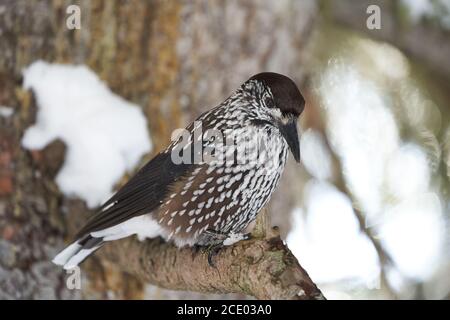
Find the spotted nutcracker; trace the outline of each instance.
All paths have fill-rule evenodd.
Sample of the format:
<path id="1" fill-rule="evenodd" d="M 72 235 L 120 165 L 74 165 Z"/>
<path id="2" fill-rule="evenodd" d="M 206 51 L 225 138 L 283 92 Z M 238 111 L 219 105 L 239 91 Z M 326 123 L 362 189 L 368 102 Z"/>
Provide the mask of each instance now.
<path id="1" fill-rule="evenodd" d="M 280 74 L 267 72 L 255 75 L 242 84 L 240 88 L 222 103 L 204 114 L 186 128 L 189 137 L 179 136 L 163 151 L 154 157 L 92 216 L 76 236 L 76 240 L 54 258 L 53 262 L 68 269 L 77 265 L 106 242 L 136 234 L 140 237 L 162 237 L 180 247 L 184 245 L 219 248 L 247 238 L 247 234 L 243 232 L 268 200 L 278 183 L 286 161 L 289 147 L 297 163 L 300 159 L 300 149 L 297 130 L 297 121 L 304 108 L 304 99 L 293 81 L 287 77 Z"/>

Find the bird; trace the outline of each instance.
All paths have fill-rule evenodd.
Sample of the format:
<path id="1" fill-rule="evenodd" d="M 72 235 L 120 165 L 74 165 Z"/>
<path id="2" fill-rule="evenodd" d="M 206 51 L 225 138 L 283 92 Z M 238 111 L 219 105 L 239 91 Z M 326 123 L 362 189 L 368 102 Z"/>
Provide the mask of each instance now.
<path id="1" fill-rule="evenodd" d="M 249 238 L 245 231 L 268 201 L 278 184 L 290 150 L 296 162 L 300 162 L 300 147 L 297 122 L 305 106 L 305 101 L 295 82 L 285 75 L 272 72 L 262 72 L 251 77 L 219 105 L 202 114 L 193 122 L 163 150 L 147 163 L 88 219 L 86 223 L 77 234 L 74 241 L 53 258 L 53 262 L 65 269 L 71 269 L 77 266 L 91 254 L 108 242 L 135 235 L 141 239 L 161 237 L 179 247 L 221 248 Z M 209 255 L 207 260 L 212 263 Z"/>

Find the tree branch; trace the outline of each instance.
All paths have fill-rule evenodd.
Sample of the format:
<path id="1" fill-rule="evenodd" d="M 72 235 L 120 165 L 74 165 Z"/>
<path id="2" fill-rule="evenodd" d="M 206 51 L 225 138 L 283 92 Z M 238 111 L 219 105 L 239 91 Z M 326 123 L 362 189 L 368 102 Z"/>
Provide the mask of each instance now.
<path id="1" fill-rule="evenodd" d="M 399 2 L 383 0 L 350 0 L 332 1 L 326 0 L 327 12 L 332 20 L 337 23 L 357 31 L 361 31 L 376 39 L 388 42 L 402 49 L 407 55 L 418 59 L 429 67 L 434 72 L 448 78 L 450 77 L 450 65 L 448 57 L 450 56 L 450 33 L 434 24 L 428 23 L 421 23 L 414 25 L 410 22 L 406 21 Z M 382 13 L 381 20 L 382 25 L 381 29 L 369 30 L 366 26 L 366 20 L 369 16 L 366 12 L 367 7 L 374 4 L 379 5 Z"/>
<path id="2" fill-rule="evenodd" d="M 134 275 L 143 281 L 168 289 L 196 291 L 206 293 L 242 293 L 261 299 L 325 299 L 321 292 L 316 286 L 278 235 L 267 239 L 254 239 L 240 242 L 232 246 L 221 249 L 215 258 L 215 268 L 208 265 L 206 254 L 191 248 L 184 248 L 180 249 L 171 244 L 158 239 L 141 242 L 130 238 L 107 245 L 98 253 L 125 271 Z"/>

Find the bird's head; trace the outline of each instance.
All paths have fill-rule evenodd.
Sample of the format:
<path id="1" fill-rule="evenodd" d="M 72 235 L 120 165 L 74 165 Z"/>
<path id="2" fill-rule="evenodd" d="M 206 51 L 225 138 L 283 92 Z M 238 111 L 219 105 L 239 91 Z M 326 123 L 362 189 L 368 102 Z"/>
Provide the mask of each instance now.
<path id="1" fill-rule="evenodd" d="M 300 150 L 297 127 L 297 122 L 298 118 L 304 109 L 305 101 L 302 95 L 294 82 L 289 78 L 281 74 L 269 72 L 264 72 L 255 75 L 243 84 L 243 90 L 252 90 L 252 94 L 256 96 L 259 102 L 258 104 L 264 109 L 264 113 L 269 117 L 263 121 L 275 126 L 279 129 L 287 143 L 296 161 L 300 162 Z"/>

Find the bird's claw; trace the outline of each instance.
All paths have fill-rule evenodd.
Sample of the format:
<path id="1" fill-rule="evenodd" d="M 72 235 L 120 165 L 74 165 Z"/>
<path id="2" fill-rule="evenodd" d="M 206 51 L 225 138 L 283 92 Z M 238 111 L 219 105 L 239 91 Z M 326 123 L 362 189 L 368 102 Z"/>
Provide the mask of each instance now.
<path id="1" fill-rule="evenodd" d="M 202 246 L 195 244 L 192 248 L 192 259 L 194 259 L 195 255 L 197 255 L 200 251 L 202 248 Z"/>
<path id="2" fill-rule="evenodd" d="M 214 246 L 210 246 L 207 250 L 208 258 L 207 256 L 209 266 L 215 268 L 216 268 L 215 261 L 214 263 L 213 258 L 217 255 L 220 250 L 222 246 L 220 245 L 212 245 Z"/>
<path id="3" fill-rule="evenodd" d="M 193 254 L 196 254 L 202 247 L 207 256 L 208 264 L 212 267 L 216 268 L 215 261 L 214 263 L 214 258 L 218 253 L 223 246 L 228 246 L 240 241 L 244 240 L 248 240 L 252 238 L 251 233 L 242 234 L 240 233 L 234 234 L 234 236 L 229 238 L 230 234 L 224 234 L 217 232 L 213 230 L 207 230 L 204 234 L 208 237 L 207 240 L 211 243 L 207 246 L 199 245 L 195 245 Z"/>
<path id="4" fill-rule="evenodd" d="M 242 240 L 251 240 L 252 238 L 252 234 L 250 233 L 246 233 L 245 235 L 244 233 Z"/>

